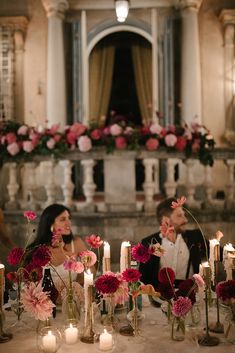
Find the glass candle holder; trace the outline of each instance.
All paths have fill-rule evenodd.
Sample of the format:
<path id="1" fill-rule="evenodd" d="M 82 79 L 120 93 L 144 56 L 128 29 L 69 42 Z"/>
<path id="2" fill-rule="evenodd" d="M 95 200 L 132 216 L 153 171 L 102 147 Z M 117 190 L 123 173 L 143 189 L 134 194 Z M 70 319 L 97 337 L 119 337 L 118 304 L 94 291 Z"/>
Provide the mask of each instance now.
<path id="1" fill-rule="evenodd" d="M 40 352 L 45 353 L 53 353 L 57 352 L 60 347 L 62 342 L 62 338 L 61 333 L 59 329 L 53 326 L 47 326 L 42 328 L 39 332 L 37 336 L 37 345 Z"/>
<path id="2" fill-rule="evenodd" d="M 71 345 L 75 344 L 78 340 L 79 336 L 79 328 L 78 321 L 75 319 L 67 319 L 63 328 L 63 338 L 66 344 Z"/>

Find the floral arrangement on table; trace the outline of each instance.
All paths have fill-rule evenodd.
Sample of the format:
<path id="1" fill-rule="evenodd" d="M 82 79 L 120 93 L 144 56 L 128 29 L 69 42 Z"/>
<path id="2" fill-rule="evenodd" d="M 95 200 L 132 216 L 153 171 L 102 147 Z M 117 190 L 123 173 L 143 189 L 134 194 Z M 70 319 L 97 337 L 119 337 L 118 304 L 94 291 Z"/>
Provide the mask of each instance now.
<path id="1" fill-rule="evenodd" d="M 108 153 L 116 149 L 121 150 L 136 150 L 143 148 L 149 151 L 165 150 L 168 152 L 175 151 L 184 152 L 187 158 L 192 154 L 197 156 L 204 165 L 213 165 L 212 151 L 216 142 L 205 126 L 194 123 L 189 127 L 187 124 L 180 126 L 162 126 L 157 123 L 141 126 L 128 125 L 124 120 L 107 126 L 86 126 L 80 123 L 76 123 L 66 126 L 61 133 L 59 124 L 54 125 L 50 128 L 30 126 L 13 121 L 5 121 L 0 124 L 0 151 L 2 158 L 2 162 L 22 159 L 26 160 L 36 156 L 52 155 L 56 157 L 62 156 L 66 152 L 78 149 L 81 153 L 91 151 L 93 147 L 105 146 Z"/>

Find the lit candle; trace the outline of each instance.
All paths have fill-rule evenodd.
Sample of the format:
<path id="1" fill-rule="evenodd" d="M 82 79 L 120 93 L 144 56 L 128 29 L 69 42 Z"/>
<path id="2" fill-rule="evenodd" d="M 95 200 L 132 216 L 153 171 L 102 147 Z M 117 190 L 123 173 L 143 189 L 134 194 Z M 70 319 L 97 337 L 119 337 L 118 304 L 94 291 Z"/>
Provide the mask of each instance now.
<path id="1" fill-rule="evenodd" d="M 73 344 L 77 342 L 78 336 L 78 331 L 77 327 L 75 327 L 70 323 L 69 327 L 65 329 L 65 340 L 67 344 Z"/>
<path id="2" fill-rule="evenodd" d="M 56 351 L 56 338 L 52 331 L 48 331 L 48 334 L 43 337 L 42 339 L 43 351 L 46 353 L 52 353 Z"/>
<path id="3" fill-rule="evenodd" d="M 110 258 L 110 246 L 108 242 L 104 241 L 104 256 L 103 254 L 104 258 Z"/>
<path id="4" fill-rule="evenodd" d="M 129 242 L 124 241 L 121 245 L 120 263 L 120 272 L 122 272 L 126 269 L 130 267 L 131 255 L 130 250 L 131 252 L 131 246 Z"/>
<path id="5" fill-rule="evenodd" d="M 111 334 L 110 333 L 109 334 L 105 328 L 104 331 L 100 336 L 99 341 L 99 346 L 100 350 L 105 351 L 111 350 L 113 346 L 113 339 Z"/>
<path id="6" fill-rule="evenodd" d="M 93 272 L 92 274 L 89 268 L 87 271 L 84 271 L 84 286 L 94 285 L 93 284 Z"/>
<path id="7" fill-rule="evenodd" d="M 0 310 L 2 307 L 3 303 L 4 287 L 4 282 L 5 282 L 4 278 L 4 274 L 5 266 L 2 264 L 0 264 Z"/>

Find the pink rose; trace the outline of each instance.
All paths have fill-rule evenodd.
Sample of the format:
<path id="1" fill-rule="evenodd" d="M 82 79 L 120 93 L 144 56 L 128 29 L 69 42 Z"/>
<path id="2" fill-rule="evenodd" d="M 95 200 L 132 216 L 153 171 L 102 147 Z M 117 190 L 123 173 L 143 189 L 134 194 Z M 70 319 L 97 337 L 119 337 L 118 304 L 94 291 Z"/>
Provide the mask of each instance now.
<path id="1" fill-rule="evenodd" d="M 110 127 L 105 127 L 103 131 L 103 134 L 106 136 L 110 134 Z"/>
<path id="2" fill-rule="evenodd" d="M 8 133 L 7 133 L 5 137 L 8 144 L 12 144 L 12 143 L 17 141 L 17 139 L 15 133 L 10 133 L 12 132 Z"/>
<path id="3" fill-rule="evenodd" d="M 127 146 L 127 142 L 125 138 L 126 137 L 118 136 L 120 137 L 116 137 L 115 140 L 115 145 L 117 149 L 122 150 L 126 148 Z"/>
<path id="4" fill-rule="evenodd" d="M 77 139 L 77 135 L 73 132 L 71 131 L 67 133 L 66 138 L 67 142 L 72 145 L 74 145 Z"/>
<path id="5" fill-rule="evenodd" d="M 129 127 L 126 127 L 125 131 L 124 129 L 124 134 L 127 135 L 132 135 L 134 130 L 133 128 L 128 126 Z"/>
<path id="6" fill-rule="evenodd" d="M 28 153 L 32 152 L 33 148 L 34 150 L 34 146 L 32 142 L 32 141 L 23 141 L 23 150 Z"/>
<path id="7" fill-rule="evenodd" d="M 149 138 L 146 142 L 146 144 L 145 145 L 147 150 L 152 151 L 157 150 L 157 149 L 159 146 L 159 141 L 157 139 L 153 138 Z"/>
<path id="8" fill-rule="evenodd" d="M 158 136 L 161 132 L 163 128 L 162 127 L 162 126 L 157 123 L 155 123 L 151 125 L 150 128 L 149 127 L 151 133 L 154 134 L 158 134 Z"/>
<path id="9" fill-rule="evenodd" d="M 173 134 L 169 133 L 171 134 L 167 134 L 165 137 L 165 140 L 166 146 L 170 147 L 174 147 L 177 142 L 177 137 Z"/>
<path id="10" fill-rule="evenodd" d="M 20 135 L 26 135 L 28 131 L 28 127 L 25 125 L 23 125 L 18 129 L 17 134 Z"/>
<path id="11" fill-rule="evenodd" d="M 34 147 L 36 147 L 39 141 L 40 136 L 36 133 L 31 133 L 29 137 L 30 137 L 31 140 Z"/>
<path id="12" fill-rule="evenodd" d="M 75 135 L 76 133 L 76 137 L 78 137 L 82 135 L 86 130 L 87 129 L 86 126 L 82 124 L 77 122 L 78 123 L 75 123 L 71 126 L 70 131 L 74 133 Z"/>
<path id="13" fill-rule="evenodd" d="M 100 140 L 101 136 L 102 138 L 102 133 L 101 129 L 96 129 L 92 131 L 91 134 L 91 138 L 94 140 Z"/>
<path id="14" fill-rule="evenodd" d="M 54 139 L 57 143 L 58 142 L 61 140 L 61 135 L 60 134 L 56 134 L 55 136 L 54 134 Z"/>
<path id="15" fill-rule="evenodd" d="M 81 136 L 80 138 L 79 136 L 78 143 L 78 147 L 81 152 L 87 152 L 92 149 L 92 144 L 91 139 L 87 136 Z"/>
<path id="16" fill-rule="evenodd" d="M 47 142 L 46 144 L 48 149 L 53 149 L 56 143 L 56 141 L 52 138 L 50 138 Z"/>
<path id="17" fill-rule="evenodd" d="M 19 153 L 20 149 L 18 144 L 16 143 L 18 142 L 14 142 L 12 143 L 7 146 L 7 150 L 10 155 L 14 156 Z"/>
<path id="18" fill-rule="evenodd" d="M 176 150 L 179 151 L 183 151 L 185 148 L 187 144 L 187 141 L 185 137 L 181 136 L 179 136 L 177 140 L 177 142 L 175 146 Z"/>
<path id="19" fill-rule="evenodd" d="M 50 129 L 49 131 L 51 135 L 52 134 L 53 135 L 57 133 L 60 127 L 60 124 L 53 124 Z"/>
<path id="20" fill-rule="evenodd" d="M 121 126 L 117 124 L 114 124 L 110 126 L 110 132 L 112 136 L 117 136 L 121 134 L 123 130 Z"/>

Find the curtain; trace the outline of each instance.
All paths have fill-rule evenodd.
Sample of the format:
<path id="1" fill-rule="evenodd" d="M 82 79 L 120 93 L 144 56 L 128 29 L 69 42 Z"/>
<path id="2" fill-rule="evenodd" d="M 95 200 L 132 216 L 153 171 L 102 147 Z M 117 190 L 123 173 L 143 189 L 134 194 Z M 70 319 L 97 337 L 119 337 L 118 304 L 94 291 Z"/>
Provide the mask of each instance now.
<path id="1" fill-rule="evenodd" d="M 136 43 L 132 45 L 132 56 L 134 72 L 137 94 L 143 123 L 147 123 L 152 121 L 152 52 L 150 46 L 145 46 L 141 44 Z"/>
<path id="2" fill-rule="evenodd" d="M 115 50 L 115 46 L 111 45 L 101 46 L 103 47 L 97 45 L 93 50 L 90 56 L 89 69 L 89 75 L 90 109 L 90 122 L 102 123 L 106 116 L 108 108 L 110 98 L 112 82 Z"/>

